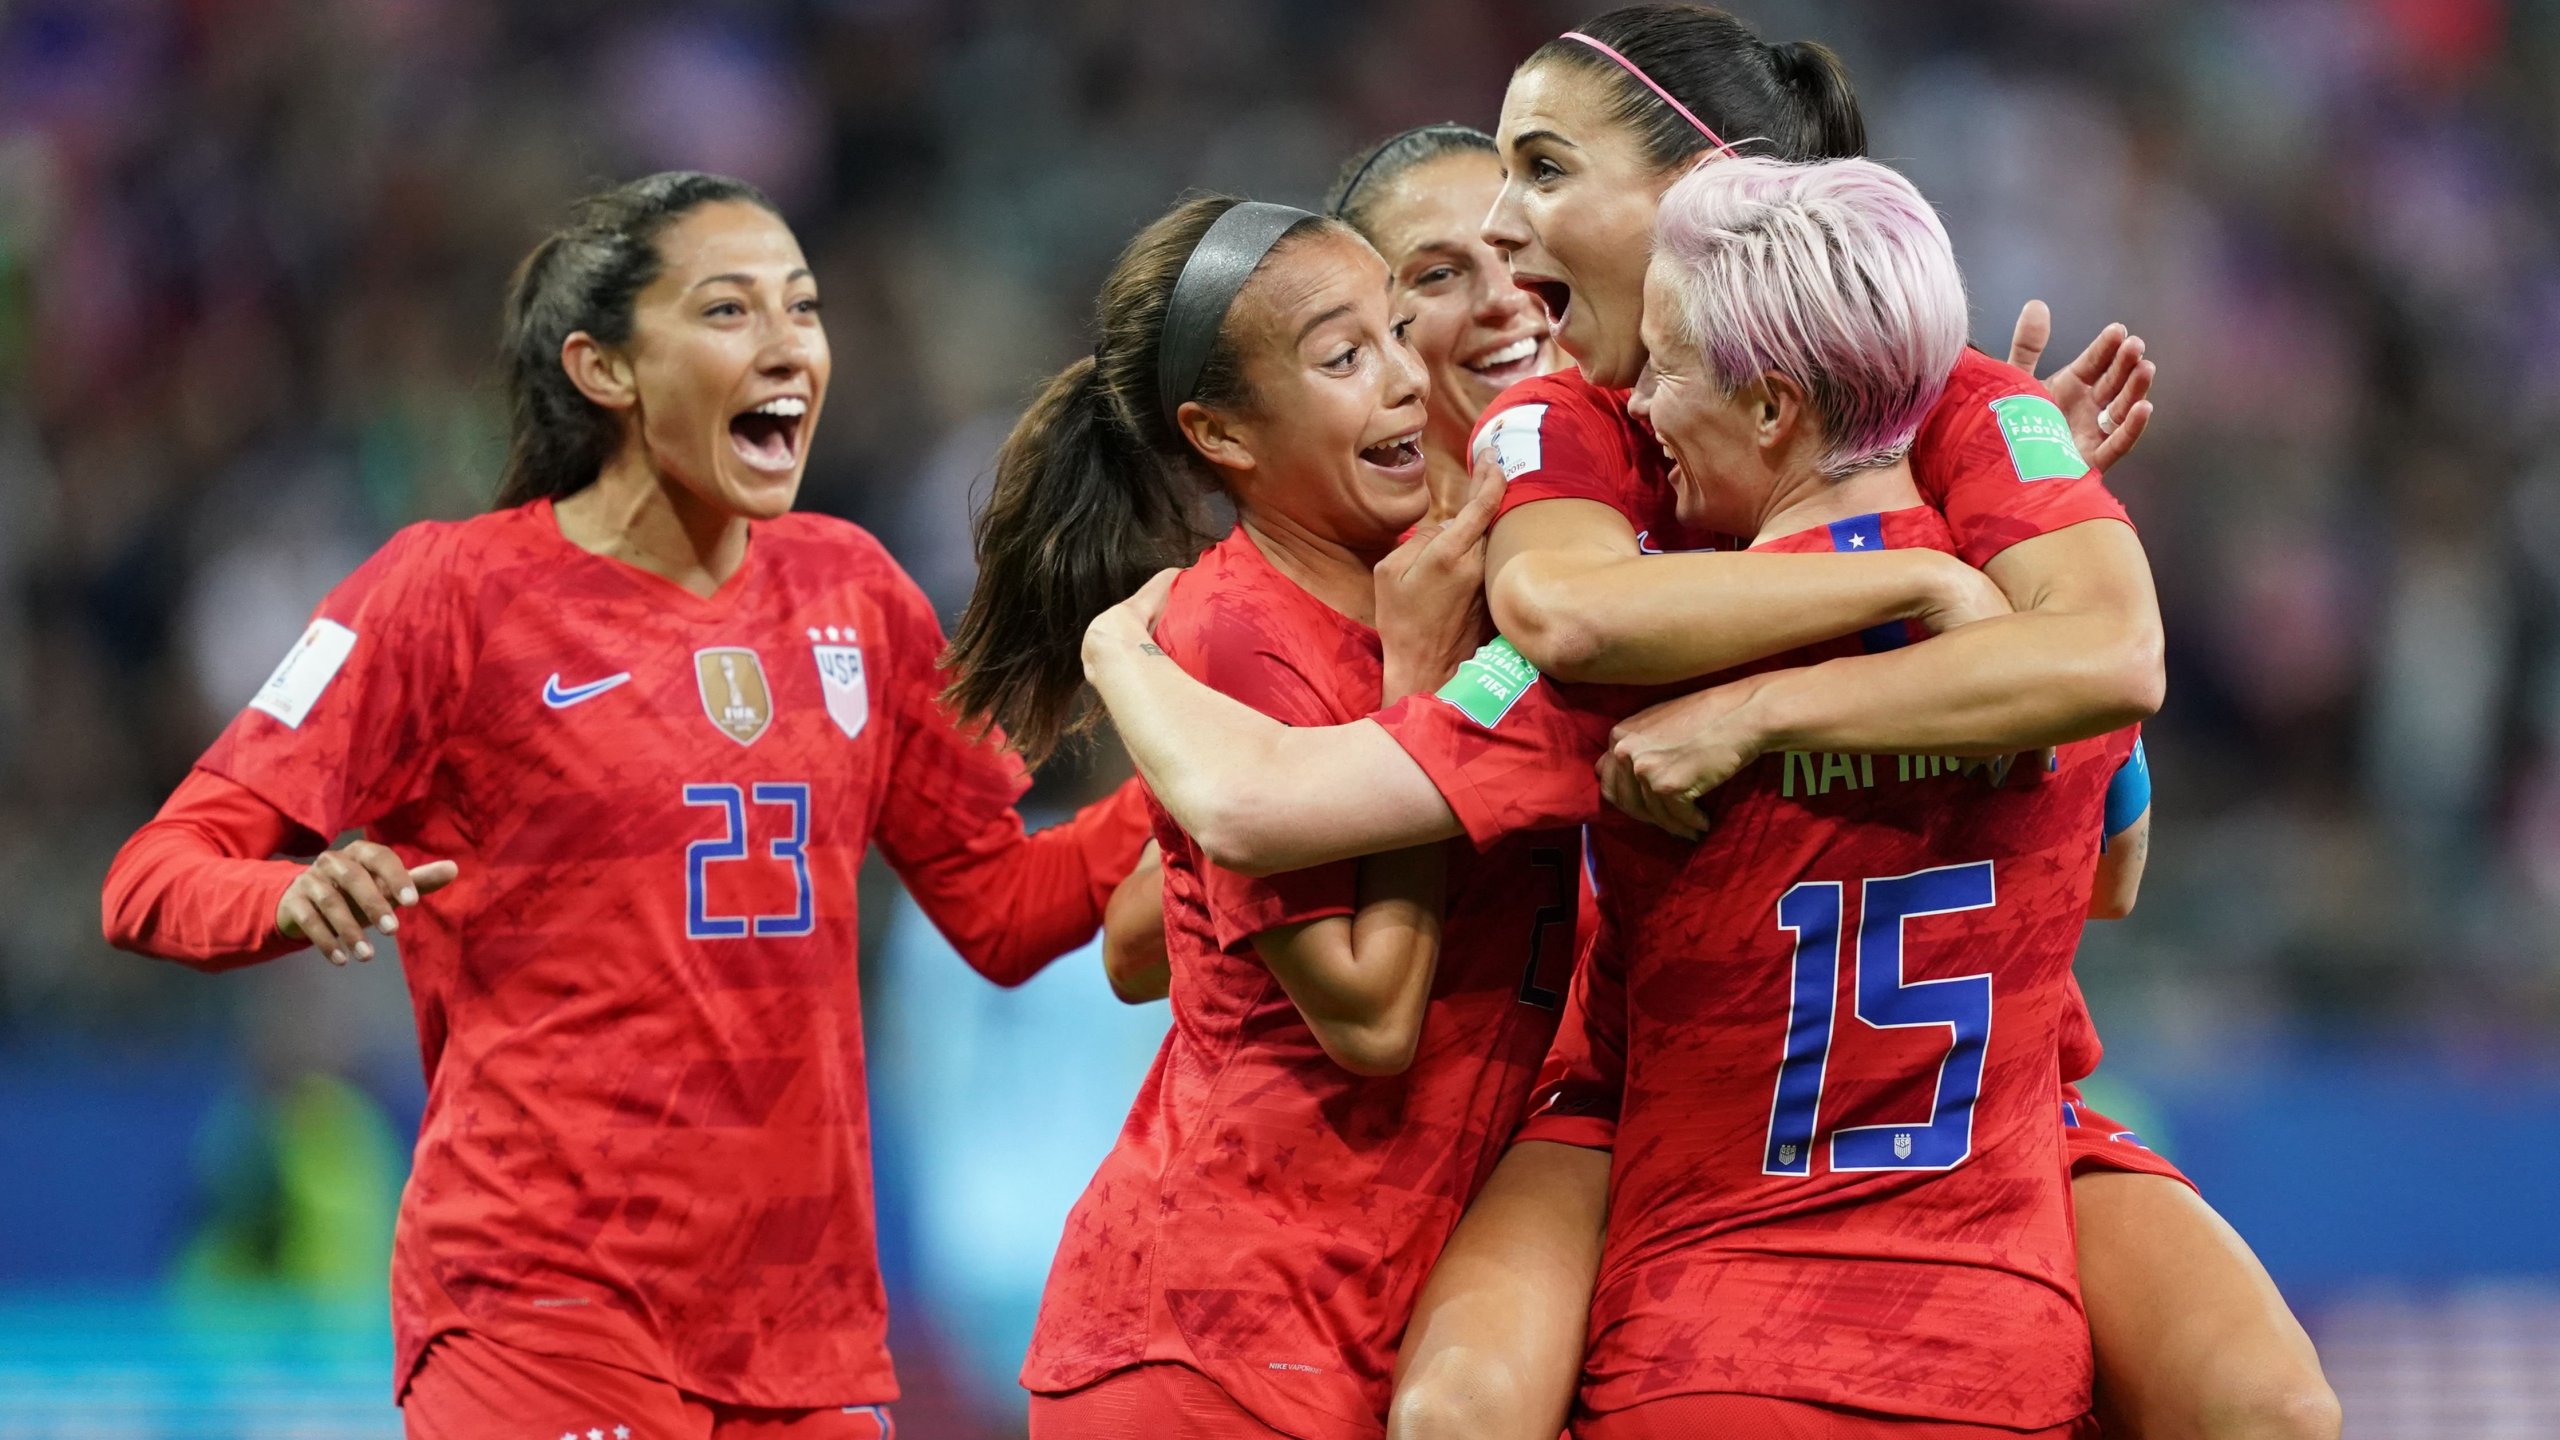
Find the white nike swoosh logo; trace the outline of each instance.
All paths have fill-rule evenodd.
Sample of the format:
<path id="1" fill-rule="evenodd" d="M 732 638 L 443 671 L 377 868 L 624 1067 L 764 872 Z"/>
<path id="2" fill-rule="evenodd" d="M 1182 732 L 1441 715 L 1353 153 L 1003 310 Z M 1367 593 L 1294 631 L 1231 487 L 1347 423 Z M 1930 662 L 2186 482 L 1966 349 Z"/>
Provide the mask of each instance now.
<path id="1" fill-rule="evenodd" d="M 543 692 L 543 700 L 547 706 L 557 709 L 577 704 L 609 691 L 630 680 L 630 672 L 623 672 L 565 690 L 561 687 L 559 674 L 555 672 L 547 679 Z"/>

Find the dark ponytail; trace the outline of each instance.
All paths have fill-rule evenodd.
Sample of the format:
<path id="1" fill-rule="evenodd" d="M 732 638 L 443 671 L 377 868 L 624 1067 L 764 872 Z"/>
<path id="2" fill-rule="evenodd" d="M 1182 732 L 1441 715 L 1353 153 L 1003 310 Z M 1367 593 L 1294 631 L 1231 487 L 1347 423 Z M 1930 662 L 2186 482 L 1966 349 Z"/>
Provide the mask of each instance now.
<path id="1" fill-rule="evenodd" d="M 1797 139 L 1800 153 L 1781 157 L 1800 160 L 1845 158 L 1863 155 L 1867 144 L 1863 120 L 1844 62 L 1833 51 L 1816 41 L 1789 41 L 1769 47 L 1776 76 L 1796 102 L 1800 128 Z"/>
<path id="2" fill-rule="evenodd" d="M 569 336 L 582 330 L 606 346 L 624 345 L 630 339 L 635 298 L 660 272 L 657 238 L 671 224 L 702 205 L 733 200 L 776 211 L 771 201 L 745 181 L 695 172 L 662 172 L 576 201 L 567 225 L 545 238 L 519 266 L 511 280 L 503 317 L 501 359 L 510 423 L 509 453 L 495 508 L 507 508 L 545 497 L 562 498 L 591 485 L 621 443 L 621 421 L 591 401 L 569 380 L 560 353 Z"/>
<path id="3" fill-rule="evenodd" d="M 999 725 L 1033 764 L 1047 757 L 1063 738 L 1089 729 L 1095 717 L 1082 700 L 1081 638 L 1092 618 L 1137 590 L 1157 569 L 1190 563 L 1206 539 L 1203 500 L 1216 483 L 1213 471 L 1166 417 L 1159 395 L 1158 353 L 1168 304 L 1194 250 L 1216 220 L 1242 201 L 1224 195 L 1186 199 L 1138 234 L 1117 260 L 1096 302 L 1096 348 L 1049 380 L 1010 433 L 996 460 L 992 495 L 974 526 L 980 574 L 944 662 L 954 676 L 946 699 L 959 714 Z M 1214 408 L 1241 408 L 1250 403 L 1229 321 L 1211 349 L 1191 398 Z M 1333 223 L 1309 215 L 1280 244 Z"/>
<path id="4" fill-rule="evenodd" d="M 1863 155 L 1866 145 L 1865 128 L 1845 69 L 1831 50 L 1810 41 L 1767 46 L 1742 22 L 1721 10 L 1694 4 L 1651 4 L 1616 9 L 1584 22 L 1576 29 L 1618 52 L 1742 153 L 1800 162 Z M 1633 130 L 1651 164 L 1661 170 L 1685 163 L 1710 147 L 1698 129 L 1615 61 L 1581 41 L 1560 37 L 1532 52 L 1521 68 L 1556 63 L 1589 72 L 1610 88 L 1611 119 Z"/>

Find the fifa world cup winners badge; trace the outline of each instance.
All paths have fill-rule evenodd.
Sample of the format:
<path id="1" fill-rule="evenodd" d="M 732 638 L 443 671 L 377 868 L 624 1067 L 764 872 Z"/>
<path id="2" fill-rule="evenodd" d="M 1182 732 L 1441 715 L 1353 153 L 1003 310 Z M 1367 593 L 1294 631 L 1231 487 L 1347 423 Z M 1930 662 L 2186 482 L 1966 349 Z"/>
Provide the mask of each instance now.
<path id="1" fill-rule="evenodd" d="M 772 718 L 771 694 L 757 652 L 743 647 L 714 647 L 695 652 L 698 685 L 706 714 L 717 728 L 742 745 L 752 744 L 766 729 Z"/>
<path id="2" fill-rule="evenodd" d="M 809 631 L 828 715 L 848 738 L 858 737 L 868 721 L 869 701 L 862 654 L 853 627 L 830 626 Z"/>

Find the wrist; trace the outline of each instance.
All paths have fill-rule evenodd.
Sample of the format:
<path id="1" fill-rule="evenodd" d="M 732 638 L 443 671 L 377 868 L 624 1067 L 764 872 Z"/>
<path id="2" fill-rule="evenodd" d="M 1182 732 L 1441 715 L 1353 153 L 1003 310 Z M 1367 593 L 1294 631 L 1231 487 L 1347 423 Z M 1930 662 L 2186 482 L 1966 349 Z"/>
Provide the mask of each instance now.
<path id="1" fill-rule="evenodd" d="M 1414 694 L 1439 690 L 1474 651 L 1472 647 L 1458 652 L 1427 655 L 1404 655 L 1389 653 L 1383 657 L 1382 708 Z"/>
<path id="2" fill-rule="evenodd" d="M 1411 659 L 1388 657 L 1385 663 L 1380 704 L 1381 708 L 1392 705 L 1413 694 L 1436 688 L 1438 683 L 1430 674 L 1427 666 Z"/>
<path id="3" fill-rule="evenodd" d="M 1800 672 L 1779 671 L 1738 682 L 1749 687 L 1742 700 L 1727 713 L 1722 723 L 1727 739 L 1743 756 L 1744 763 L 1774 751 L 1806 747 L 1801 744 L 1799 710 L 1793 677 Z"/>
<path id="4" fill-rule="evenodd" d="M 285 876 L 283 885 L 275 891 L 268 908 L 270 922 L 271 938 L 302 942 L 306 938 L 288 916 L 286 906 L 306 867 L 294 862 L 281 862 L 290 866 L 290 873 Z"/>
<path id="5" fill-rule="evenodd" d="M 1116 626 L 1097 625 L 1088 628 L 1082 645 L 1081 661 L 1088 682 L 1099 685 L 1103 677 L 1113 670 L 1163 653 L 1144 632 L 1131 633 Z"/>

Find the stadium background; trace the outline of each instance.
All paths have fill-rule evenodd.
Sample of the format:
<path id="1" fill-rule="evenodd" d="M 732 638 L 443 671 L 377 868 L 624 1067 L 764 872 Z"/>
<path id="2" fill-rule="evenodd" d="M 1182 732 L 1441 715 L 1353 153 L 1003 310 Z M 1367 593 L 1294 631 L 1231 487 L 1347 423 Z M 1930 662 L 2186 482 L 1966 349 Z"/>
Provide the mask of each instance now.
<path id="1" fill-rule="evenodd" d="M 400 523 L 481 508 L 500 458 L 489 360 L 503 275 L 572 196 L 609 179 L 679 165 L 747 175 L 784 203 L 821 273 L 838 369 L 802 502 L 874 527 L 947 609 L 967 592 L 966 514 L 994 447 L 1031 381 L 1083 347 L 1083 307 L 1117 244 L 1187 185 L 1309 203 L 1355 146 L 1425 119 L 1491 122 L 1509 65 L 1581 13 L 1557 2 L 852 0 L 720 5 L 462 0 L 23 0 L 0 4 L 0 1432 L 0 1437 L 392 1434 L 380 1271 L 422 1082 L 394 964 L 334 973 L 311 955 L 211 980 L 104 948 L 96 897 L 107 858 L 280 656 L 319 594 Z M 1876 141 L 1946 212 L 1972 283 L 1977 339 L 2000 351 L 2019 301 L 2046 297 L 2070 346 L 2113 317 L 2135 322 L 2161 363 L 2158 424 L 2115 483 L 2145 529 L 2169 618 L 2171 700 L 2152 730 L 2160 838 L 2140 913 L 2090 936 L 2082 969 L 2111 1046 L 2101 1097 L 2185 1163 L 2258 1248 L 2314 1326 L 2358 1440 L 2560 1434 L 2560 474 L 2550 441 L 2560 414 L 2560 6 L 2549 0 L 2066 0 L 1752 4 L 1741 9 L 1769 38 L 1820 37 L 1849 59 Z M 1012 1374 L 1061 1216 L 1111 1136 L 1164 1019 L 1111 1004 L 1088 955 L 1009 995 L 971 977 L 880 878 L 865 935 L 884 1213 L 909 1434 L 973 1440 L 1018 1432 Z M 1053 809 L 1099 782 L 1107 757 L 1039 792 Z"/>

